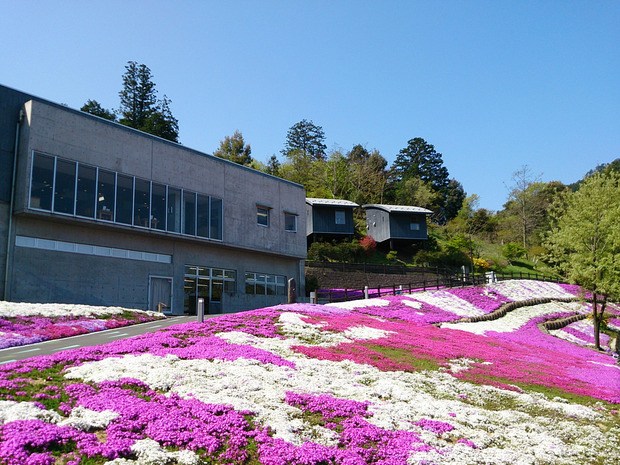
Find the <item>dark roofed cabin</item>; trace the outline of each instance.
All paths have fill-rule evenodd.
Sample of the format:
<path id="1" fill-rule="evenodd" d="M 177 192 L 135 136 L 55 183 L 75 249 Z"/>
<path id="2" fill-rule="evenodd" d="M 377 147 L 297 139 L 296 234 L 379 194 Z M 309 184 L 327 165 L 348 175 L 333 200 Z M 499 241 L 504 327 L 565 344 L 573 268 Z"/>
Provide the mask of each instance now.
<path id="1" fill-rule="evenodd" d="M 306 198 L 306 209 L 307 235 L 309 244 L 319 240 L 352 240 L 354 232 L 353 210 L 360 205 L 347 200 L 333 199 Z"/>
<path id="2" fill-rule="evenodd" d="M 395 242 L 412 244 L 417 241 L 423 241 L 428 239 L 426 217 L 433 212 L 420 207 L 410 206 L 375 204 L 367 204 L 362 206 L 366 212 L 367 234 L 373 237 L 377 243 L 383 243 L 390 240 L 390 249 L 394 248 Z"/>

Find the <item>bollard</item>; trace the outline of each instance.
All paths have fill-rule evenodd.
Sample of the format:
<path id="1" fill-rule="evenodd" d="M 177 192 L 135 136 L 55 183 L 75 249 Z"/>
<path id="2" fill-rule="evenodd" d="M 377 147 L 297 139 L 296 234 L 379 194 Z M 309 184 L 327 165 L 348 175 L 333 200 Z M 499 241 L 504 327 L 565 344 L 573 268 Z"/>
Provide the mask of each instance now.
<path id="1" fill-rule="evenodd" d="M 197 318 L 197 321 L 202 323 L 203 321 L 204 323 L 204 298 L 198 298 Z"/>
<path id="2" fill-rule="evenodd" d="M 368 299 L 369 297 L 368 292 L 369 294 L 369 291 L 368 286 L 365 286 L 364 289 L 364 299 Z"/>
<path id="3" fill-rule="evenodd" d="M 288 282 L 287 303 L 290 304 L 297 303 L 297 299 L 296 282 L 294 278 L 289 278 Z"/>
<path id="4" fill-rule="evenodd" d="M 317 303 L 316 292 L 312 291 L 311 293 L 310 291 L 310 303 L 315 304 Z"/>

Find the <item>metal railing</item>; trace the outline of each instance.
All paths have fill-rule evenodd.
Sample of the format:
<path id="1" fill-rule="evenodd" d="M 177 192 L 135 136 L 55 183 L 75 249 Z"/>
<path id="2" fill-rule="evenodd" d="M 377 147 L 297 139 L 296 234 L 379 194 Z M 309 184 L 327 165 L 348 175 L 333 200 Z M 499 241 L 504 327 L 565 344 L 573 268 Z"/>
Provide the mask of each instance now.
<path id="1" fill-rule="evenodd" d="M 515 279 L 525 279 L 561 283 L 565 282 L 552 277 L 536 273 L 499 273 L 491 272 L 483 274 L 456 275 L 440 276 L 430 279 L 424 278 L 404 284 L 372 288 L 367 286 L 362 289 L 320 289 L 311 294 L 311 302 L 316 303 L 327 303 L 340 302 L 387 296 L 391 296 L 418 291 L 446 288 L 465 287 L 476 286 L 493 282 Z"/>

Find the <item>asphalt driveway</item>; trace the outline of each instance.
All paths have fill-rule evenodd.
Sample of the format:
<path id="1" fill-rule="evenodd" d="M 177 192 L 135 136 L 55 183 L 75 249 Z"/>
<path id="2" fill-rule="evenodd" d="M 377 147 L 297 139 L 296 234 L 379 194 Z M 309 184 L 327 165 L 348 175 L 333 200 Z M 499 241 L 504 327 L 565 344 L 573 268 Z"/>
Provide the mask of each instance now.
<path id="1" fill-rule="evenodd" d="M 163 328 L 174 325 L 197 320 L 197 316 L 171 316 L 163 320 L 161 320 L 133 325 L 120 328 L 94 332 L 65 338 L 52 340 L 39 343 L 3 349 L 0 350 L 0 364 L 8 363 L 40 355 L 49 355 L 64 350 L 72 349 L 80 347 L 100 345 L 108 343 L 115 340 L 127 338 L 142 334 L 154 332 Z M 219 315 L 205 315 L 205 318 L 213 317 Z"/>

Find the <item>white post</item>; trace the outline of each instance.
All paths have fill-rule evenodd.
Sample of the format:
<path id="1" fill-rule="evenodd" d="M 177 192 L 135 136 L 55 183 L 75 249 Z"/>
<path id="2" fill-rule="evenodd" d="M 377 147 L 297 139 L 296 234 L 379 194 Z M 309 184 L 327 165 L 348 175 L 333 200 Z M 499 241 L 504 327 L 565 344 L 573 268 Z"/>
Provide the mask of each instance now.
<path id="1" fill-rule="evenodd" d="M 316 292 L 312 291 L 311 293 L 310 291 L 310 303 L 315 304 L 317 303 Z"/>
<path id="2" fill-rule="evenodd" d="M 204 298 L 198 298 L 197 318 L 197 321 L 202 323 L 203 321 L 204 323 Z"/>
<path id="3" fill-rule="evenodd" d="M 364 289 L 364 298 L 367 299 L 369 298 L 368 291 L 368 286 L 365 286 Z"/>

